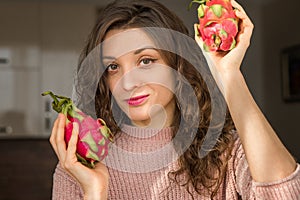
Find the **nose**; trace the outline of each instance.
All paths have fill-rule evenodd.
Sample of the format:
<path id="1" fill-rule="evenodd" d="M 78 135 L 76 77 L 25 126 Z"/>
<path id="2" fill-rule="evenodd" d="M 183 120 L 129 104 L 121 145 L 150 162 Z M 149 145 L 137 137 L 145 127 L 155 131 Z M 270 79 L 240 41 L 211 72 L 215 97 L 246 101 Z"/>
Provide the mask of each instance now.
<path id="1" fill-rule="evenodd" d="M 140 73 L 138 73 L 138 69 L 136 68 L 130 68 L 124 72 L 120 82 L 122 85 L 123 89 L 127 91 L 131 91 L 135 89 L 135 88 L 140 86 L 141 84 L 142 86 L 143 81 L 142 81 L 143 79 Z"/>

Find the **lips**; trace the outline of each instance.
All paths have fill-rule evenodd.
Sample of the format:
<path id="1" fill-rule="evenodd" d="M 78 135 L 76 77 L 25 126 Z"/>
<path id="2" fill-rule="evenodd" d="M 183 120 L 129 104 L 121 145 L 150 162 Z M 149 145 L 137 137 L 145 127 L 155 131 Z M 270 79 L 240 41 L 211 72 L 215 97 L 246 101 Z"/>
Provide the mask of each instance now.
<path id="1" fill-rule="evenodd" d="M 136 106 L 140 105 L 147 99 L 149 95 L 141 95 L 139 96 L 133 97 L 129 99 L 126 100 L 127 103 L 132 106 Z"/>

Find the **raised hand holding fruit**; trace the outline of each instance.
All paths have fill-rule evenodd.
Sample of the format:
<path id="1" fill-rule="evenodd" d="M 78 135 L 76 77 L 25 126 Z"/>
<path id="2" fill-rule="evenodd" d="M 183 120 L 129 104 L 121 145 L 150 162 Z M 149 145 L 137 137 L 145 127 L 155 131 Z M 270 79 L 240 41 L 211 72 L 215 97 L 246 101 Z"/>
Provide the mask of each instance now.
<path id="1" fill-rule="evenodd" d="M 75 106 L 70 98 L 65 97 L 56 95 L 49 91 L 42 93 L 43 96 L 49 95 L 53 98 L 52 107 L 56 112 L 65 114 L 66 118 L 65 136 L 64 138 L 67 145 L 70 140 L 72 134 L 73 126 L 73 122 L 76 122 L 79 126 L 78 142 L 77 143 L 76 155 L 79 161 L 83 164 L 93 169 L 95 162 L 103 160 L 107 156 L 108 152 L 108 146 L 112 139 L 112 135 L 110 130 L 102 119 L 98 119 L 96 120 L 89 116 L 84 113 Z"/>

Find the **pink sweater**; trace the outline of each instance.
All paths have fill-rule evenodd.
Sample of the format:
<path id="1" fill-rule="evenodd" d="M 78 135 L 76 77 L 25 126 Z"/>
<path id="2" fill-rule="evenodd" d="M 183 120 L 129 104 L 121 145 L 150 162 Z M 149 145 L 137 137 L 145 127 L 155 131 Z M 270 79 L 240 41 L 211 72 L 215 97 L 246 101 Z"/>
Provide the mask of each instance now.
<path id="1" fill-rule="evenodd" d="M 177 155 L 171 151 L 164 151 L 164 147 L 167 147 L 171 140 L 172 128 L 166 128 L 158 132 L 153 129 L 146 129 L 128 126 L 124 126 L 120 135 L 110 149 L 109 155 L 105 161 L 110 174 L 109 191 L 109 199 L 126 200 L 140 199 L 147 200 L 167 199 L 178 200 L 186 200 L 191 198 L 185 188 L 169 181 L 167 174 L 170 170 L 178 168 L 176 161 Z M 259 183 L 252 180 L 249 169 L 242 146 L 239 139 L 237 138 L 228 167 L 226 176 L 221 186 L 215 199 L 225 200 L 237 200 L 241 198 L 247 200 L 261 199 L 272 200 L 300 200 L 300 165 L 298 164 L 296 170 L 290 175 L 284 179 L 268 183 Z M 58 164 L 53 177 L 53 200 L 78 200 L 83 199 L 83 193 L 79 183 L 65 171 Z M 211 199 L 204 194 L 201 195 L 192 190 L 195 199 Z M 159 154 L 159 159 L 156 158 Z"/>

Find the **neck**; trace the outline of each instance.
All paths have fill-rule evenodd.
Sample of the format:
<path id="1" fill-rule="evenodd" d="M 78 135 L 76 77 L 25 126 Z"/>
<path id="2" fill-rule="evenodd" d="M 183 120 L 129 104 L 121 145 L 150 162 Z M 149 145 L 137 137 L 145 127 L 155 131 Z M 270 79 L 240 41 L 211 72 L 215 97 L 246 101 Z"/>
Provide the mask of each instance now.
<path id="1" fill-rule="evenodd" d="M 159 129 L 171 126 L 174 119 L 175 111 L 175 100 L 173 100 L 165 107 L 159 104 L 153 105 L 149 113 L 149 119 L 141 121 L 132 121 L 132 124 L 135 126 L 149 128 L 155 128 Z"/>

